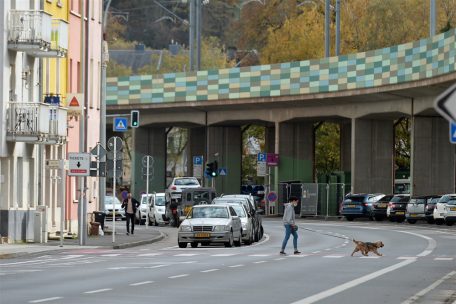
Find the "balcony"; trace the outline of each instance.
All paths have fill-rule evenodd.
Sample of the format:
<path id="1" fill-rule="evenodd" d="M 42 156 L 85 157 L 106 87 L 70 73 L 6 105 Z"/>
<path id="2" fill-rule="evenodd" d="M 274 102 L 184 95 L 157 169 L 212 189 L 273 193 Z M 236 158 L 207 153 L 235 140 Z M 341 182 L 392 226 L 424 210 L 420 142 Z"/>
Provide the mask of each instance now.
<path id="1" fill-rule="evenodd" d="M 63 20 L 57 19 L 53 19 L 51 15 L 43 11 L 25 10 L 10 10 L 8 24 L 8 48 L 11 50 L 25 52 L 31 56 L 40 57 L 65 57 L 68 50 L 68 23 Z"/>
<path id="2" fill-rule="evenodd" d="M 41 103 L 30 103 L 10 102 L 7 114 L 7 134 L 6 138 L 8 141 L 41 144 L 61 144 L 65 142 L 67 134 L 67 109 L 57 105 Z"/>

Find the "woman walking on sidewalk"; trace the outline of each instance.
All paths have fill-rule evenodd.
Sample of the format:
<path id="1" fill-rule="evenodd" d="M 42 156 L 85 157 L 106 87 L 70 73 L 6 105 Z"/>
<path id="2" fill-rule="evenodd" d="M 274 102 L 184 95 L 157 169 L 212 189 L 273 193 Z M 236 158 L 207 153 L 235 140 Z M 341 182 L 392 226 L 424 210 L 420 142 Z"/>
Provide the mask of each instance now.
<path id="1" fill-rule="evenodd" d="M 282 245 L 280 253 L 281 255 L 285 255 L 285 249 L 291 233 L 293 236 L 294 254 L 300 254 L 297 248 L 297 242 L 298 236 L 297 232 L 298 228 L 295 222 L 295 214 L 294 207 L 296 207 L 298 203 L 298 197 L 291 196 L 288 203 L 285 204 L 284 214 L 283 217 L 283 221 L 285 229 L 285 236 Z"/>

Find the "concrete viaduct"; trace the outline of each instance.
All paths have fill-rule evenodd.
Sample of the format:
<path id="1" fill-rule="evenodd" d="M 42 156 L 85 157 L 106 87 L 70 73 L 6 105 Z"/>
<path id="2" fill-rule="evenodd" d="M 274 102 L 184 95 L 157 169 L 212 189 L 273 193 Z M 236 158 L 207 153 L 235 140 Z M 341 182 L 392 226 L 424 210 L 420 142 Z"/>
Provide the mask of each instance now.
<path id="1" fill-rule="evenodd" d="M 449 143 L 449 124 L 434 109 L 434 99 L 456 81 L 456 29 L 426 39 L 372 51 L 314 60 L 248 67 L 183 73 L 109 78 L 107 90 L 107 114 L 128 113 L 133 109 L 141 110 L 141 127 L 133 130 L 133 192 L 138 192 L 146 188 L 141 177 L 141 156 L 149 154 L 155 157 L 155 176 L 151 189 L 160 192 L 165 188 L 166 128 L 173 126 L 189 128 L 189 156 L 204 155 L 206 160 L 218 152 L 219 163 L 228 169 L 228 176 L 216 179 L 218 193 L 239 193 L 241 180 L 241 125 L 260 124 L 266 127 L 266 152 L 280 153 L 280 163 L 274 174 L 274 184 L 286 180 L 299 180 L 303 182 L 314 182 L 314 123 L 324 121 L 340 124 L 341 170 L 351 172 L 351 191 L 392 193 L 394 176 L 394 120 L 403 117 L 411 117 L 411 169 L 412 191 L 415 195 L 455 192 L 456 159 L 455 146 Z M 192 173 L 192 163 L 187 170 Z"/>

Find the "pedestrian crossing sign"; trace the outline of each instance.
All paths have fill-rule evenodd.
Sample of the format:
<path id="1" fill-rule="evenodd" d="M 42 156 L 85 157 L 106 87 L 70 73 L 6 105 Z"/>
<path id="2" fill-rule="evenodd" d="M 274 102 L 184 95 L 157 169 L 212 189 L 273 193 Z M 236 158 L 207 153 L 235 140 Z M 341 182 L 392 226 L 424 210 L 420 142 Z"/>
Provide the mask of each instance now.
<path id="1" fill-rule="evenodd" d="M 123 132 L 127 131 L 128 127 L 127 118 L 120 117 L 116 117 L 114 118 L 113 131 L 118 132 Z"/>
<path id="2" fill-rule="evenodd" d="M 450 122 L 450 143 L 455 144 L 456 142 L 456 123 L 454 122 Z"/>

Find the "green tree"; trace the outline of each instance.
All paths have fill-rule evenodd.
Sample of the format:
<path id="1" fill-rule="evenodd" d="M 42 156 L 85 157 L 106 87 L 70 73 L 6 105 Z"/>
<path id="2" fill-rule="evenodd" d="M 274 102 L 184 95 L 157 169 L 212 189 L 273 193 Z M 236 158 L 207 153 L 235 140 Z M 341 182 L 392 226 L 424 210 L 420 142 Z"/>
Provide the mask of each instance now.
<path id="1" fill-rule="evenodd" d="M 330 123 L 325 122 L 317 126 L 317 129 L 315 135 L 315 156 L 316 176 L 323 174 L 328 174 L 335 171 L 340 170 L 340 129 L 338 124 Z"/>
<path id="2" fill-rule="evenodd" d="M 131 68 L 121 64 L 118 64 L 116 61 L 110 60 L 108 63 L 107 67 L 106 72 L 107 77 L 112 77 L 129 76 L 132 74 L 132 70 Z"/>
<path id="3" fill-rule="evenodd" d="M 265 127 L 256 125 L 242 126 L 242 143 L 243 147 L 242 154 L 242 181 L 251 181 L 256 184 L 263 184 L 263 178 L 257 177 L 257 168 L 256 163 L 257 159 L 257 155 L 255 152 L 265 151 Z M 255 151 L 256 143 L 258 143 L 260 151 Z"/>

